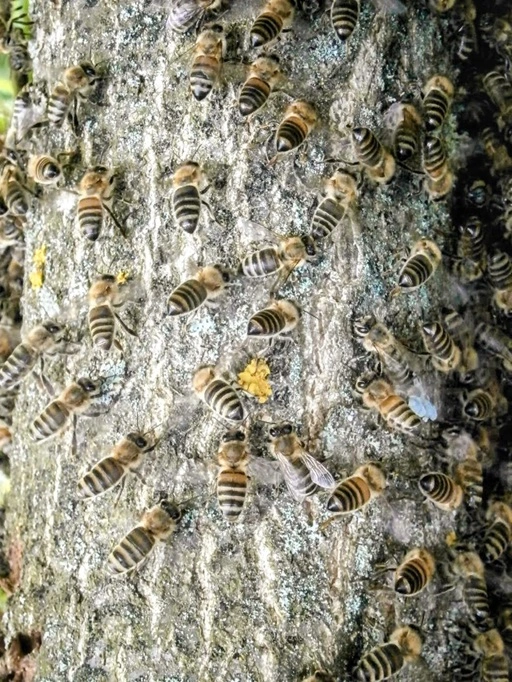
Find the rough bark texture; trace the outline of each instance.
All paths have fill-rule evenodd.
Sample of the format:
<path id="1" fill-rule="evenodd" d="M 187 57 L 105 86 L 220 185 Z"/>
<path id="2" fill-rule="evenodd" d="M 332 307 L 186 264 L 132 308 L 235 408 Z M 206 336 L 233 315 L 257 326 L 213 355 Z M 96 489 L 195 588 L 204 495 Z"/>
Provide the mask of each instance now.
<path id="1" fill-rule="evenodd" d="M 78 355 L 52 362 L 48 374 L 58 388 L 80 375 L 101 375 L 122 383 L 119 397 L 103 417 L 78 421 L 78 455 L 73 457 L 71 429 L 46 445 L 33 446 L 26 427 L 48 401 L 31 378 L 23 384 L 14 419 L 16 431 L 7 522 L 10 535 L 23 539 L 24 559 L 21 589 L 12 597 L 6 618 L 8 633 L 42 631 L 37 677 L 38 682 L 147 681 L 295 681 L 321 664 L 344 681 L 359 655 L 388 637 L 397 621 L 423 623 L 426 638 L 422 660 L 400 673 L 399 680 L 447 680 L 448 643 L 435 615 L 458 607 L 452 595 L 435 599 L 431 590 L 414 600 L 396 599 L 386 587 L 388 578 L 374 579 L 375 564 L 398 558 L 414 545 L 436 549 L 453 525 L 453 515 L 425 508 L 415 485 L 420 466 L 417 448 L 361 411 L 351 392 L 355 374 L 351 360 L 362 352 L 352 337 L 352 319 L 372 311 L 406 337 L 417 335 L 417 324 L 445 285 L 443 273 L 416 293 L 389 301 L 388 294 L 396 281 L 396 253 L 447 222 L 446 206 L 428 202 L 419 178 L 403 172 L 386 188 L 363 184 L 358 225 L 345 221 L 316 264 L 294 271 L 280 292 L 316 315 L 305 315 L 290 344 L 277 344 L 267 356 L 275 395 L 263 408 L 251 403 L 258 418 L 293 420 L 314 452 L 337 476 L 370 459 L 380 459 L 392 478 L 385 498 L 320 533 L 327 495 L 316 495 L 308 513 L 283 488 L 253 479 L 243 517 L 234 527 L 223 520 L 212 492 L 216 471 L 211 465 L 224 429 L 192 396 L 191 377 L 199 365 L 212 362 L 235 374 L 263 345 L 243 345 L 247 318 L 269 300 L 270 281 L 243 282 L 229 291 L 218 311 L 201 310 L 189 324 L 164 318 L 165 301 L 172 288 L 203 264 L 221 262 L 234 268 L 251 245 L 273 240 L 257 223 L 279 235 L 306 234 L 322 180 L 333 171 L 326 158 L 348 153 L 342 138 L 352 121 L 381 132 L 385 108 L 408 91 L 418 96 L 421 85 L 435 72 L 451 74 L 441 21 L 417 0 L 404 18 L 384 17 L 363 0 L 359 27 L 345 48 L 335 38 L 326 15 L 309 22 L 299 15 L 293 29 L 276 47 L 288 78 L 286 93 L 276 93 L 256 122 L 245 126 L 234 106 L 243 74 L 241 64 L 227 64 L 222 83 L 203 104 L 194 101 L 187 86 L 192 35 L 181 37 L 166 32 L 166 8 L 138 1 L 34 1 L 34 80 L 43 93 L 52 87 L 64 68 L 88 57 L 106 63 L 101 105 L 86 101 L 78 111 L 84 132 L 77 141 L 70 131 L 39 131 L 27 147 L 54 153 L 79 147 L 82 164 L 69 171 L 71 186 L 86 167 L 99 161 L 117 167 L 124 178 L 114 211 L 128 226 L 125 240 L 109 220 L 98 242 L 87 244 L 75 225 L 76 196 L 51 190 L 33 204 L 27 234 L 27 269 L 36 247 L 47 245 L 46 280 L 40 292 L 25 288 L 24 329 L 49 315 L 65 316 L 83 343 Z M 115 492 L 85 505 L 76 500 L 77 479 L 136 424 L 148 429 L 165 421 L 165 437 L 143 467 L 147 486 L 131 477 L 115 507 Z M 160 545 L 141 572 L 126 580 L 111 580 L 104 567 L 109 550 L 135 523 L 161 490 L 188 504 L 181 525 L 168 546 Z M 122 337 L 125 354 L 93 351 L 86 324 L 86 292 L 97 272 L 127 270 L 139 286 L 123 317 L 137 328 L 138 338 Z M 212 185 L 208 198 L 215 221 L 205 212 L 198 235 L 191 237 L 176 230 L 170 212 L 170 171 L 190 155 L 203 164 Z M 295 156 L 268 167 L 263 148 L 282 116 L 289 95 L 314 101 L 322 121 L 306 149 Z M 229 56 L 256 55 L 247 49 L 248 28 L 260 5 L 236 0 L 222 19 L 234 38 Z M 254 454 L 265 455 L 264 427 L 253 419 L 251 439 Z M 352 227 L 361 232 L 358 252 Z M 448 126 L 453 144 L 453 118 Z"/>

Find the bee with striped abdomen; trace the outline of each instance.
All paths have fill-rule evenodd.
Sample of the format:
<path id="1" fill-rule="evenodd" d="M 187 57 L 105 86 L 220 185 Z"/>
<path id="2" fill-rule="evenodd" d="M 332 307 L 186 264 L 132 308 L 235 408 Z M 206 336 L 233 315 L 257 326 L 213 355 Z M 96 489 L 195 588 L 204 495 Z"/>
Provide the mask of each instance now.
<path id="1" fill-rule="evenodd" d="M 330 17 L 331 25 L 338 38 L 342 41 L 347 40 L 352 34 L 357 24 L 359 16 L 360 6 L 359 0 L 333 0 L 330 12 Z"/>
<path id="2" fill-rule="evenodd" d="M 390 125 L 393 130 L 393 143 L 394 155 L 399 162 L 405 163 L 416 157 L 419 151 L 422 122 L 421 116 L 416 108 L 413 104 L 401 102 L 397 102 L 391 106 L 386 115 Z"/>
<path id="3" fill-rule="evenodd" d="M 320 526 L 324 528 L 341 515 L 355 512 L 363 508 L 373 499 L 381 495 L 386 486 L 386 477 L 380 465 L 374 462 L 369 462 L 357 468 L 351 476 L 339 482 L 329 498 L 327 502 L 327 510 L 335 514 Z"/>
<path id="4" fill-rule="evenodd" d="M 85 99 L 90 97 L 100 79 L 94 65 L 89 62 L 83 62 L 64 71 L 62 82 L 57 82 L 48 99 L 47 115 L 48 121 L 52 126 L 59 127 L 63 124 L 64 120 L 69 119 L 75 134 L 78 128 L 77 107 L 78 98 Z M 70 111 L 73 106 L 73 112 Z"/>
<path id="5" fill-rule="evenodd" d="M 507 549 L 512 539 L 512 508 L 506 503 L 500 501 L 496 501 L 491 503 L 486 513 L 486 517 L 489 524 L 485 533 L 480 554 L 485 563 L 491 563 L 497 561 L 504 553 Z"/>
<path id="6" fill-rule="evenodd" d="M 427 176 L 424 185 L 427 192 L 432 199 L 436 200 L 440 199 L 450 192 L 454 181 L 454 177 L 449 165 L 447 156 L 443 144 L 439 138 L 431 135 L 425 138 L 423 149 L 423 170 Z"/>
<path id="7" fill-rule="evenodd" d="M 420 435 L 422 431 L 422 422 L 401 397 L 396 394 L 391 384 L 383 379 L 372 379 L 360 378 L 358 381 L 359 390 L 362 391 L 362 398 L 365 406 L 376 411 L 391 428 L 402 432 L 407 435 Z"/>
<path id="8" fill-rule="evenodd" d="M 487 256 L 485 246 L 483 227 L 481 220 L 475 216 L 471 216 L 465 223 L 459 226 L 460 237 L 457 243 L 457 255 L 460 260 L 456 260 L 454 266 L 454 272 L 463 283 L 475 281 L 483 277 L 487 264 Z"/>
<path id="9" fill-rule="evenodd" d="M 124 330 L 131 335 L 135 335 L 133 331 L 124 324 L 116 310 L 121 307 L 124 303 L 119 291 L 119 286 L 114 275 L 102 275 L 92 285 L 88 294 L 89 311 L 88 316 L 88 323 L 93 345 L 107 352 L 113 345 L 122 352 L 122 347 L 117 337 L 117 321 Z"/>
<path id="10" fill-rule="evenodd" d="M 497 327 L 480 321 L 476 328 L 475 335 L 476 343 L 488 353 L 501 359 L 504 369 L 509 372 L 512 372 L 512 338 L 510 337 Z"/>
<path id="11" fill-rule="evenodd" d="M 455 343 L 450 335 L 441 323 L 437 322 L 422 325 L 421 333 L 426 351 L 429 353 L 432 366 L 437 370 L 444 373 L 449 373 L 455 371 L 459 366 L 461 358 L 461 350 Z"/>
<path id="12" fill-rule="evenodd" d="M 194 391 L 199 398 L 203 401 L 210 410 L 222 418 L 232 422 L 243 422 L 246 417 L 246 412 L 238 391 L 227 381 L 218 377 L 213 365 L 200 368 L 196 371 L 193 377 L 192 383 Z"/>
<path id="13" fill-rule="evenodd" d="M 170 295 L 167 302 L 167 314 L 174 316 L 187 315 L 197 310 L 203 305 L 215 305 L 220 297 L 224 292 L 226 287 L 231 281 L 230 273 L 219 265 L 204 267 L 191 279 L 181 283 Z"/>
<path id="14" fill-rule="evenodd" d="M 62 169 L 60 163 L 54 158 L 48 155 L 29 156 L 27 168 L 27 176 L 37 184 L 48 185 L 57 184 L 62 177 Z"/>
<path id="15" fill-rule="evenodd" d="M 139 568 L 148 558 L 155 547 L 158 541 L 166 541 L 174 532 L 181 517 L 181 510 L 174 504 L 167 500 L 162 501 L 144 513 L 140 523 L 127 534 L 112 551 L 108 558 L 108 567 L 111 572 L 117 575 L 126 574 Z"/>
<path id="16" fill-rule="evenodd" d="M 479 634 L 475 638 L 472 645 L 471 650 L 481 657 L 479 676 L 481 682 L 509 682 L 509 666 L 502 638 L 497 629 L 491 629 L 487 631 Z"/>
<path id="17" fill-rule="evenodd" d="M 493 173 L 498 174 L 508 171 L 512 168 L 512 157 L 502 139 L 495 126 L 489 126 L 484 128 L 481 134 L 481 140 L 486 153 L 492 164 Z"/>
<path id="18" fill-rule="evenodd" d="M 187 161 L 178 167 L 174 173 L 172 178 L 173 190 L 171 202 L 173 216 L 176 223 L 185 233 L 192 234 L 196 231 L 200 218 L 202 201 L 201 196 L 208 188 L 208 184 L 205 176 L 198 163 L 191 161 Z"/>
<path id="19" fill-rule="evenodd" d="M 190 74 L 190 88 L 193 95 L 197 101 L 202 101 L 208 96 L 219 79 L 223 62 L 226 52 L 226 40 L 223 26 L 219 24 L 211 24 L 202 31 L 197 38 L 194 48 L 194 57 L 191 65 Z"/>
<path id="20" fill-rule="evenodd" d="M 89 470 L 78 482 L 78 493 L 81 498 L 88 498 L 97 497 L 110 490 L 119 483 L 124 483 L 125 476 L 130 472 L 137 472 L 145 454 L 154 450 L 157 444 L 154 438 L 147 437 L 145 433 L 131 432 L 116 444 L 110 455 L 102 459 Z"/>
<path id="21" fill-rule="evenodd" d="M 442 313 L 442 323 L 447 332 L 460 349 L 460 358 L 457 370 L 462 382 L 465 383 L 479 367 L 479 357 L 477 352 L 474 347 L 474 334 L 472 330 L 461 315 L 453 309 L 449 308 L 443 308 Z"/>
<path id="22" fill-rule="evenodd" d="M 292 301 L 286 300 L 279 300 L 271 302 L 265 309 L 259 311 L 252 316 L 248 323 L 247 336 L 253 338 L 274 338 L 291 332 L 297 325 L 301 316 L 300 309 Z"/>
<path id="23" fill-rule="evenodd" d="M 466 503 L 470 508 L 477 509 L 481 508 L 483 496 L 483 468 L 481 463 L 478 459 L 476 454 L 474 454 L 469 450 L 465 459 L 456 466 L 455 471 L 455 479 L 462 488 L 464 492 Z"/>
<path id="24" fill-rule="evenodd" d="M 454 87 L 450 80 L 444 76 L 436 75 L 431 78 L 426 84 L 424 89 L 423 110 L 423 117 L 427 131 L 432 131 L 442 126 L 445 120 L 454 95 Z"/>
<path id="25" fill-rule="evenodd" d="M 512 604 L 509 599 L 504 601 L 506 602 L 500 604 L 497 620 L 497 624 L 501 635 L 506 646 L 510 648 L 512 645 Z"/>
<path id="26" fill-rule="evenodd" d="M 19 383 L 32 372 L 37 362 L 46 354 L 50 355 L 56 352 L 56 347 L 63 341 L 65 327 L 51 321 L 47 321 L 33 328 L 14 349 L 0 369 L 0 388 L 5 390 L 11 388 Z"/>
<path id="27" fill-rule="evenodd" d="M 221 467 L 217 477 L 216 490 L 218 503 L 225 520 L 232 522 L 237 520 L 244 506 L 248 483 L 247 468 L 249 460 L 249 455 L 246 436 L 243 431 L 229 431 L 223 435 L 221 444 L 217 454 L 217 463 Z"/>
<path id="28" fill-rule="evenodd" d="M 395 629 L 388 642 L 374 648 L 361 658 L 354 672 L 355 679 L 359 682 L 380 682 L 393 676 L 397 673 L 407 664 L 417 659 L 420 655 L 422 647 L 422 641 L 418 631 L 409 625 Z"/>
<path id="29" fill-rule="evenodd" d="M 337 171 L 325 182 L 324 198 L 320 202 L 316 208 L 313 215 L 311 225 L 311 237 L 317 241 L 329 237 L 346 214 L 354 211 L 358 195 L 357 184 L 352 175 Z"/>
<path id="30" fill-rule="evenodd" d="M 283 80 L 283 76 L 279 66 L 279 58 L 274 55 L 261 55 L 250 65 L 248 77 L 242 86 L 238 100 L 238 107 L 241 115 L 244 117 L 252 116 L 264 106 L 275 87 Z"/>
<path id="31" fill-rule="evenodd" d="M 334 479 L 328 470 L 310 454 L 304 450 L 303 445 L 293 427 L 290 423 L 284 422 L 269 428 L 270 442 L 269 449 L 274 458 L 278 461 L 287 487 L 294 499 L 301 501 L 315 493 L 318 487 L 331 488 L 335 485 Z"/>
<path id="32" fill-rule="evenodd" d="M 437 507 L 444 511 L 452 511 L 458 508 L 462 504 L 463 498 L 463 491 L 461 486 L 452 478 L 440 472 L 430 472 L 421 476 L 418 482 L 419 488 L 423 495 Z"/>
<path id="33" fill-rule="evenodd" d="M 483 78 L 483 87 L 489 97 L 495 105 L 504 119 L 507 120 L 512 113 L 512 84 L 503 72 L 497 70 L 487 73 Z"/>
<path id="34" fill-rule="evenodd" d="M 170 11 L 167 22 L 167 25 L 170 29 L 179 33 L 185 33 L 201 22 L 206 14 L 221 9 L 225 0 L 171 0 Z"/>
<path id="35" fill-rule="evenodd" d="M 480 630 L 486 628 L 492 623 L 490 611 L 484 565 L 476 552 L 461 552 L 456 557 L 453 563 L 453 572 L 462 579 L 463 584 L 462 588 L 464 600 L 467 606 L 471 619 Z"/>
<path id="36" fill-rule="evenodd" d="M 80 196 L 77 207 L 77 215 L 79 227 L 86 238 L 92 241 L 97 241 L 103 225 L 105 210 L 123 235 L 126 236 L 124 229 L 115 216 L 112 211 L 113 196 L 116 182 L 116 175 L 113 169 L 109 169 L 103 166 L 95 166 L 86 172 L 79 183 L 78 191 Z"/>
<path id="37" fill-rule="evenodd" d="M 512 314 L 512 261 L 506 253 L 497 250 L 489 259 L 488 264 L 488 275 L 494 290 L 493 300 L 497 307 L 504 312 L 507 316 Z"/>
<path id="38" fill-rule="evenodd" d="M 24 221 L 18 216 L 8 214 L 0 217 L 0 248 L 5 249 L 8 247 L 24 246 Z"/>
<path id="39" fill-rule="evenodd" d="M 266 277 L 270 275 L 283 272 L 286 277 L 296 268 L 307 262 L 311 262 L 316 259 L 317 251 L 314 239 L 310 236 L 300 237 L 296 236 L 282 239 L 279 244 L 261 249 L 246 256 L 241 262 L 241 271 L 244 276 L 254 278 Z"/>
<path id="40" fill-rule="evenodd" d="M 408 597 L 417 595 L 425 589 L 430 582 L 435 572 L 435 561 L 430 552 L 424 548 L 416 548 L 409 551 L 404 558 L 403 562 L 397 568 L 394 575 L 394 588 L 395 592 Z"/>
<path id="41" fill-rule="evenodd" d="M 58 397 L 50 402 L 32 423 L 30 428 L 32 439 L 38 442 L 43 442 L 61 433 L 67 426 L 71 418 L 87 412 L 91 406 L 93 399 L 100 395 L 100 384 L 87 378 L 81 378 L 66 387 Z"/>
<path id="42" fill-rule="evenodd" d="M 395 173 L 395 161 L 393 156 L 382 145 L 372 131 L 367 128 L 360 127 L 352 129 L 351 136 L 355 155 L 360 164 L 363 166 L 368 176 L 374 181 L 380 184 L 386 184 L 391 180 Z"/>
<path id="43" fill-rule="evenodd" d="M 23 180 L 20 170 L 15 166 L 9 164 L 5 165 L 0 178 L 0 193 L 10 213 L 16 216 L 25 216 L 29 209 L 29 204 L 27 200 L 27 194 L 24 187 Z"/>
<path id="44" fill-rule="evenodd" d="M 398 279 L 398 285 L 391 293 L 392 296 L 402 292 L 409 292 L 414 290 L 426 283 L 435 273 L 442 261 L 442 252 L 434 241 L 423 238 L 414 243 L 409 256 L 401 269 Z"/>
<path id="45" fill-rule="evenodd" d="M 284 116 L 275 134 L 275 143 L 276 155 L 269 161 L 272 165 L 280 156 L 296 150 L 303 145 L 317 124 L 318 116 L 313 106 L 308 102 L 304 100 L 296 100 L 289 105 L 285 111 Z"/>
<path id="46" fill-rule="evenodd" d="M 476 421 L 490 421 L 507 412 L 508 404 L 505 398 L 498 387 L 495 383 L 491 383 L 485 388 L 478 388 L 471 391 L 463 391 L 461 397 L 464 415 L 469 418 Z"/>
<path id="47" fill-rule="evenodd" d="M 282 32 L 288 30 L 292 23 L 294 18 L 295 10 L 294 3 L 289 0 L 266 0 L 265 4 L 262 11 L 257 17 L 252 26 L 250 32 L 250 43 L 253 48 L 260 47 L 269 43 L 279 37 Z"/>

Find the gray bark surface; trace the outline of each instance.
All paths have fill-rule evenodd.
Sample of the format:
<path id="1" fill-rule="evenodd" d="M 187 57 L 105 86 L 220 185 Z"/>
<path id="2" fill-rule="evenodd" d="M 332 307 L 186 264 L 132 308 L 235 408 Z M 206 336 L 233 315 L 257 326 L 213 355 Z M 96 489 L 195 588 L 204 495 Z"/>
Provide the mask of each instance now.
<path id="1" fill-rule="evenodd" d="M 86 243 L 75 222 L 76 196 L 51 190 L 33 204 L 27 231 L 27 272 L 36 247 L 47 245 L 45 284 L 39 292 L 25 285 L 24 330 L 50 315 L 65 317 L 82 343 L 79 354 L 49 362 L 49 378 L 59 390 L 79 375 L 107 376 L 120 393 L 104 416 L 78 419 L 78 454 L 73 456 L 71 429 L 45 445 L 33 445 L 27 427 L 48 401 L 31 376 L 22 386 L 14 418 L 15 433 L 7 524 L 11 537 L 20 537 L 24 547 L 23 579 L 6 616 L 8 632 L 41 630 L 43 643 L 38 657 L 37 682 L 130 682 L 295 681 L 321 665 L 345 681 L 361 653 L 386 640 L 397 622 L 422 623 L 426 637 L 422 659 L 396 677 L 402 681 L 447 680 L 448 644 L 438 614 L 459 608 L 452 594 L 435 599 L 432 589 L 411 601 L 393 597 L 387 577 L 375 578 L 375 564 L 401 557 L 411 547 L 424 544 L 435 552 L 453 525 L 453 515 L 424 506 L 415 482 L 424 465 L 417 447 L 381 425 L 352 397 L 356 357 L 362 352 L 352 336 L 352 319 L 372 311 L 405 338 L 416 336 L 418 324 L 447 283 L 443 273 L 417 292 L 391 300 L 387 297 L 396 281 L 396 255 L 421 235 L 431 236 L 448 221 L 445 205 L 428 202 L 419 178 L 401 171 L 388 187 L 376 187 L 366 181 L 362 188 L 358 226 L 345 219 L 317 263 L 294 271 L 279 293 L 308 309 L 290 343 L 278 345 L 268 354 L 274 397 L 262 407 L 250 401 L 255 418 L 293 421 L 313 452 L 338 477 L 370 459 L 380 459 L 391 478 L 385 497 L 320 533 L 327 493 L 315 495 L 308 511 L 293 500 L 284 487 L 252 479 L 241 522 L 231 527 L 221 517 L 213 491 L 216 471 L 211 465 L 224 429 L 192 395 L 191 377 L 200 364 L 210 363 L 236 374 L 265 346 L 243 343 L 247 319 L 268 302 L 271 281 L 239 281 L 214 312 L 203 308 L 189 323 L 163 318 L 169 292 L 202 265 L 220 262 L 234 268 L 251 246 L 273 243 L 259 223 L 278 235 L 306 234 L 323 180 L 333 171 L 326 159 L 348 153 L 342 139 L 352 121 L 382 132 L 384 110 L 407 91 L 418 96 L 421 85 L 436 72 L 451 74 L 439 20 L 416 2 L 406 18 L 384 17 L 363 0 L 360 24 L 346 48 L 335 39 L 326 15 L 309 24 L 302 16 L 276 48 L 288 78 L 284 92 L 275 94 L 252 126 L 244 125 L 235 105 L 244 69 L 228 63 L 221 84 L 203 104 L 193 100 L 187 85 L 193 35 L 179 36 L 167 32 L 165 7 L 138 2 L 34 2 L 34 80 L 43 93 L 52 87 L 64 68 L 89 56 L 106 64 L 101 105 L 86 101 L 78 109 L 83 132 L 77 141 L 67 125 L 62 131 L 40 130 L 27 146 L 33 151 L 54 153 L 79 147 L 82 161 L 70 174 L 70 187 L 87 167 L 100 161 L 119 169 L 123 182 L 113 209 L 128 228 L 125 240 L 109 219 L 98 242 Z M 147 486 L 131 476 L 116 506 L 115 491 L 85 505 L 77 502 L 76 481 L 128 431 L 162 424 L 166 435 L 142 467 Z M 179 503 L 189 499 L 182 522 L 168 545 L 160 544 L 142 570 L 128 579 L 112 580 L 106 571 L 107 554 L 164 489 Z M 137 330 L 138 338 L 121 337 L 125 353 L 94 351 L 86 324 L 88 286 L 98 272 L 128 270 L 135 282 L 133 298 L 121 315 Z M 205 212 L 197 236 L 182 235 L 174 225 L 170 209 L 170 173 L 191 155 L 203 165 L 213 187 L 207 196 L 215 221 Z M 306 149 L 290 157 L 269 168 L 263 147 L 289 101 L 288 94 L 313 101 L 322 120 Z M 241 43 L 230 56 L 247 55 L 248 29 L 261 4 L 236 1 L 221 20 Z M 254 418 L 250 436 L 254 454 L 266 456 L 264 427 Z M 353 227 L 361 232 L 358 252 Z"/>

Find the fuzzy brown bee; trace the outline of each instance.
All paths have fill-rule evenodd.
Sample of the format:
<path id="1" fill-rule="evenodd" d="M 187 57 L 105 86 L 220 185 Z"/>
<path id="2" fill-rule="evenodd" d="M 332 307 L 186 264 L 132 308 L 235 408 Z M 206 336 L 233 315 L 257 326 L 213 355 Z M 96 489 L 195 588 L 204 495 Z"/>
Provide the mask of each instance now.
<path id="1" fill-rule="evenodd" d="M 216 489 L 219 506 L 225 519 L 231 522 L 236 521 L 242 512 L 246 496 L 248 480 L 247 469 L 249 458 L 246 436 L 243 431 L 239 430 L 234 432 L 230 431 L 224 434 L 217 455 L 217 461 L 220 467 L 217 479 Z"/>
<path id="2" fill-rule="evenodd" d="M 444 76 L 436 75 L 431 78 L 425 86 L 424 90 L 423 109 L 425 125 L 427 131 L 431 131 L 441 127 L 445 120 L 454 95 L 454 87 L 450 80 Z"/>
<path id="3" fill-rule="evenodd" d="M 394 590 L 403 596 L 415 596 L 425 589 L 430 582 L 435 572 L 435 561 L 432 555 L 425 548 L 416 548 L 409 551 L 404 558 L 403 562 L 398 567 L 395 572 L 394 579 Z"/>
<path id="4" fill-rule="evenodd" d="M 421 332 L 425 348 L 430 355 L 432 366 L 440 372 L 447 373 L 455 371 L 459 366 L 461 359 L 461 351 L 441 323 L 437 322 L 433 322 L 422 326 Z"/>
<path id="5" fill-rule="evenodd" d="M 487 511 L 486 516 L 489 524 L 483 540 L 481 555 L 485 563 L 491 563 L 498 560 L 505 552 L 512 539 L 512 508 L 504 502 L 497 501 L 492 503 Z"/>
<path id="6" fill-rule="evenodd" d="M 275 134 L 275 142 L 276 156 L 271 160 L 272 164 L 280 155 L 288 153 L 297 149 L 305 142 L 315 127 L 318 119 L 317 114 L 313 106 L 305 100 L 296 100 L 289 105 L 286 110 L 283 118 Z"/>
<path id="7" fill-rule="evenodd" d="M 441 251 L 435 242 L 426 238 L 422 238 L 414 244 L 409 257 L 403 266 L 399 274 L 398 281 L 398 285 L 390 294 L 395 295 L 400 292 L 409 292 L 414 290 L 426 283 L 435 273 L 442 261 L 442 255 Z"/>
<path id="8" fill-rule="evenodd" d="M 316 257 L 317 253 L 315 242 L 310 236 L 305 237 L 291 237 L 283 239 L 279 245 L 263 248 L 248 255 L 241 261 L 241 272 L 247 277 L 255 278 L 264 277 L 283 271 L 289 274 L 296 268 L 307 262 L 313 261 Z"/>
<path id="9" fill-rule="evenodd" d="M 380 466 L 372 461 L 357 468 L 355 472 L 349 477 L 339 482 L 329 498 L 327 502 L 327 510 L 336 514 L 321 525 L 322 530 L 340 515 L 352 513 L 363 508 L 373 499 L 381 495 L 386 486 L 386 477 Z"/>
<path id="10" fill-rule="evenodd" d="M 198 369 L 194 375 L 192 383 L 195 393 L 206 405 L 213 412 L 224 419 L 231 422 L 243 422 L 246 417 L 246 412 L 238 391 L 229 383 L 223 379 L 217 377 L 214 366 L 208 366 Z"/>
<path id="11" fill-rule="evenodd" d="M 448 476 L 440 472 L 430 472 L 421 476 L 418 483 L 420 489 L 424 496 L 436 506 L 444 511 L 451 511 L 456 509 L 462 504 L 463 498 L 463 492 L 462 488 L 458 483 Z"/>
<path id="12" fill-rule="evenodd" d="M 253 338 L 273 338 L 291 332 L 297 325 L 300 319 L 300 310 L 292 301 L 284 300 L 279 300 L 273 302 L 266 308 L 254 314 L 250 319 L 248 323 L 247 336 Z"/>
<path id="13" fill-rule="evenodd" d="M 279 66 L 279 58 L 274 55 L 261 55 L 252 63 L 249 69 L 249 74 L 241 89 L 238 100 L 239 111 L 243 117 L 252 116 L 264 106 L 275 87 L 283 80 L 283 76 Z"/>
<path id="14" fill-rule="evenodd" d="M 218 265 L 204 267 L 191 279 L 181 283 L 170 295 L 167 302 L 167 313 L 172 316 L 176 316 L 187 315 L 197 310 L 204 305 L 214 305 L 225 290 L 231 279 L 229 272 Z"/>
<path id="15" fill-rule="evenodd" d="M 386 184 L 391 180 L 395 173 L 395 161 L 393 157 L 383 146 L 376 137 L 372 131 L 367 128 L 354 128 L 351 133 L 354 152 L 357 159 L 365 169 L 366 172 L 371 179 L 380 184 Z"/>
<path id="16" fill-rule="evenodd" d="M 190 74 L 190 88 L 192 93 L 196 100 L 201 101 L 208 96 L 219 79 L 223 60 L 226 53 L 226 41 L 222 25 L 218 24 L 212 24 L 206 28 L 199 34 L 194 47 L 194 56 L 191 67 Z"/>
<path id="17" fill-rule="evenodd" d="M 419 657 L 422 647 L 421 638 L 417 630 L 409 626 L 396 628 L 390 637 L 390 641 L 374 648 L 361 658 L 354 672 L 355 679 L 359 682 L 380 682 L 393 676 L 401 670 L 406 664 L 415 660 Z"/>
<path id="18" fill-rule="evenodd" d="M 197 229 L 200 217 L 202 201 L 201 197 L 202 187 L 206 182 L 205 176 L 198 163 L 192 161 L 188 161 L 178 167 L 172 176 L 173 190 L 171 202 L 173 215 L 176 224 L 185 232 L 192 235 Z"/>
<path id="19" fill-rule="evenodd" d="M 91 95 L 100 79 L 97 73 L 95 66 L 89 62 L 83 62 L 64 71 L 62 82 L 57 83 L 51 93 L 48 101 L 47 116 L 49 123 L 56 127 L 60 127 L 68 117 L 75 131 L 77 126 L 77 119 L 76 108 L 78 98 L 85 99 Z M 70 111 L 73 105 L 74 111 Z"/>
<path id="20" fill-rule="evenodd" d="M 97 241 L 103 225 L 105 211 L 107 212 L 122 234 L 126 236 L 124 230 L 114 215 L 111 210 L 116 181 L 115 171 L 102 166 L 95 166 L 86 172 L 79 183 L 78 191 L 80 196 L 77 207 L 77 215 L 79 227 L 84 236 L 91 241 Z"/>
<path id="21" fill-rule="evenodd" d="M 311 227 L 311 237 L 317 241 L 326 238 L 331 235 L 334 230 L 348 212 L 353 211 L 358 197 L 357 184 L 354 178 L 349 174 L 337 171 L 325 182 L 325 195 L 316 208 L 312 218 Z"/>
<path id="22" fill-rule="evenodd" d="M 491 618 L 484 565 L 476 552 L 464 552 L 458 554 L 453 564 L 453 571 L 463 580 L 463 596 L 472 620 L 481 630 L 491 622 Z"/>
<path id="23" fill-rule="evenodd" d="M 366 406 L 377 411 L 389 426 L 408 435 L 420 435 L 422 430 L 422 424 L 420 419 L 411 409 L 403 399 L 395 393 L 391 384 L 383 379 L 376 379 L 365 386 L 361 385 L 363 401 Z"/>
<path id="24" fill-rule="evenodd" d="M 283 30 L 287 30 L 291 25 L 293 21 L 295 11 L 294 4 L 289 0 L 266 0 L 263 10 L 258 16 L 252 26 L 250 32 L 250 38 L 251 48 L 260 47 L 271 42 L 277 38 Z"/>

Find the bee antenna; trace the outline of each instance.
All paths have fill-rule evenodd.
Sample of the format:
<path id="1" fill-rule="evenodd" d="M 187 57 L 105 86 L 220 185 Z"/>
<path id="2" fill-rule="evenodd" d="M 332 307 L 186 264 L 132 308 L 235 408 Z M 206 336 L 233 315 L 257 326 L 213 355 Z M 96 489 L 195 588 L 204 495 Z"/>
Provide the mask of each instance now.
<path id="1" fill-rule="evenodd" d="M 305 309 L 301 309 L 301 312 L 305 313 L 313 317 L 319 321 L 320 321 L 320 318 L 311 312 Z"/>

